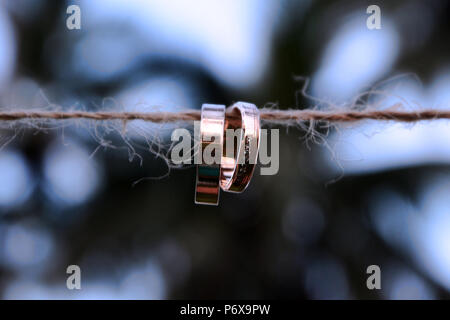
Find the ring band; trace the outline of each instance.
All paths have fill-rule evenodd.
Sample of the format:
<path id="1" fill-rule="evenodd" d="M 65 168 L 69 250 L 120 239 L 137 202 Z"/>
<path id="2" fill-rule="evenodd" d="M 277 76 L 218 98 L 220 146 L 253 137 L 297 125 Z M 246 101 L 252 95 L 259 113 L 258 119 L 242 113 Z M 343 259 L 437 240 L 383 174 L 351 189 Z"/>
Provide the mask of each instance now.
<path id="1" fill-rule="evenodd" d="M 254 104 L 242 102 L 238 102 L 230 107 L 232 115 L 236 114 L 238 121 L 233 123 L 227 118 L 225 122 L 225 130 L 232 129 L 240 132 L 238 135 L 238 143 L 236 147 L 232 148 L 228 148 L 225 146 L 233 147 L 235 144 L 233 139 L 229 136 L 225 135 L 225 140 L 224 153 L 221 164 L 221 187 L 223 191 L 239 193 L 244 191 L 247 187 L 252 177 L 256 163 L 259 149 L 260 139 L 260 117 L 258 108 Z"/>
<path id="2" fill-rule="evenodd" d="M 203 104 L 201 114 L 199 147 L 196 152 L 200 152 L 201 162 L 197 167 L 196 187 L 195 200 L 195 204 L 218 205 L 220 189 L 221 168 L 220 164 L 222 156 L 225 118 L 225 105 Z M 219 159 L 217 162 L 206 160 L 211 163 L 205 163 L 204 152 L 206 148 L 214 150 L 212 156 Z M 217 155 L 215 151 L 220 152 Z"/>

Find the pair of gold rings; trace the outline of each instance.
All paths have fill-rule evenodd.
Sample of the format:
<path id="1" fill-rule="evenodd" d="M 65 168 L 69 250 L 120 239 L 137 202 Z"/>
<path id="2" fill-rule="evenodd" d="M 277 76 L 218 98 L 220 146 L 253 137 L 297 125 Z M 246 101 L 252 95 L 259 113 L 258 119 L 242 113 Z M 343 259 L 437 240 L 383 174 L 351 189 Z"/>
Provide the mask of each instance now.
<path id="1" fill-rule="evenodd" d="M 247 187 L 252 177 L 257 159 L 260 141 L 260 121 L 259 110 L 254 104 L 243 102 L 237 102 L 229 108 L 227 113 L 224 105 L 202 104 L 199 144 L 197 150 L 203 158 L 197 169 L 195 204 L 218 205 L 220 190 L 237 193 L 243 192 Z"/>

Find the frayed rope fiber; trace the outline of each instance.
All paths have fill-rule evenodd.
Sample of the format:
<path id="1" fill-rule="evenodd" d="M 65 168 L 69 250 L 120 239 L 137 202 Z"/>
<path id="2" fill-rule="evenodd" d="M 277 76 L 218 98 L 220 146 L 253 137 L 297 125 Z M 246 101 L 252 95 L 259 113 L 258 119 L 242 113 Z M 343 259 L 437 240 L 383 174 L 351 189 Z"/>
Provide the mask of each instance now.
<path id="1" fill-rule="evenodd" d="M 260 109 L 260 116 L 261 120 L 274 123 L 287 122 L 317 121 L 336 122 L 351 122 L 365 120 L 374 120 L 408 122 L 415 122 L 425 120 L 450 119 L 450 110 L 442 110 L 426 109 L 411 111 L 406 111 L 387 109 L 386 110 L 340 111 L 300 110 L 286 110 Z M 117 120 L 127 121 L 136 120 L 141 120 L 156 123 L 183 122 L 196 121 L 200 120 L 201 114 L 201 110 L 186 110 L 177 112 L 128 112 L 80 111 L 10 111 L 0 112 L 0 121 L 36 120 L 40 119 L 47 120 L 85 119 L 102 121 Z M 236 115 L 230 114 L 227 115 L 232 119 Z"/>

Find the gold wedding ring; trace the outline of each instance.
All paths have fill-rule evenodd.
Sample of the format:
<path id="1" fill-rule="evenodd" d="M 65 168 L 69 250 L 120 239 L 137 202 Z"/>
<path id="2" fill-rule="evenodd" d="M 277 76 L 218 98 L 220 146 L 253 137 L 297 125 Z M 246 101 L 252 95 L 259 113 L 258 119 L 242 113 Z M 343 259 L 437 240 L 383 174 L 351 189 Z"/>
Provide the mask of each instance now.
<path id="1" fill-rule="evenodd" d="M 221 165 L 221 175 L 220 184 L 223 191 L 239 193 L 244 191 L 247 187 L 252 177 L 257 160 L 260 141 L 260 117 L 258 108 L 254 104 L 242 102 L 237 102 L 229 108 L 231 112 L 227 113 L 227 117 L 225 123 L 225 142 Z M 237 136 L 237 145 L 234 140 L 235 136 Z M 238 133 L 235 135 L 231 136 L 232 132 Z"/>
<path id="2" fill-rule="evenodd" d="M 197 151 L 200 153 L 201 163 L 197 165 L 196 187 L 195 200 L 195 204 L 218 205 L 220 189 L 221 167 L 220 163 L 222 158 L 225 116 L 225 105 L 203 104 L 202 107 L 200 127 L 200 139 Z M 212 151 L 209 153 L 204 151 Z"/>

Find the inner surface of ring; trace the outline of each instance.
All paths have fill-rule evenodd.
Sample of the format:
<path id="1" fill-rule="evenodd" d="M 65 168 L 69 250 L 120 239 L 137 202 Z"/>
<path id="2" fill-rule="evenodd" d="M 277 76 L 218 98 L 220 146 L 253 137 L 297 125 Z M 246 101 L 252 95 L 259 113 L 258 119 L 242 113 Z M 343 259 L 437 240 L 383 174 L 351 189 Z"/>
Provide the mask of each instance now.
<path id="1" fill-rule="evenodd" d="M 221 184 L 222 188 L 227 189 L 231 186 L 233 177 L 237 168 L 237 159 L 239 159 L 240 155 L 241 146 L 244 134 L 244 131 L 241 111 L 237 108 L 233 108 L 232 111 L 226 119 L 225 122 L 225 130 L 224 137 L 223 154 L 221 162 Z M 238 133 L 236 137 L 236 135 L 231 136 L 227 133 L 227 129 L 231 129 Z"/>

